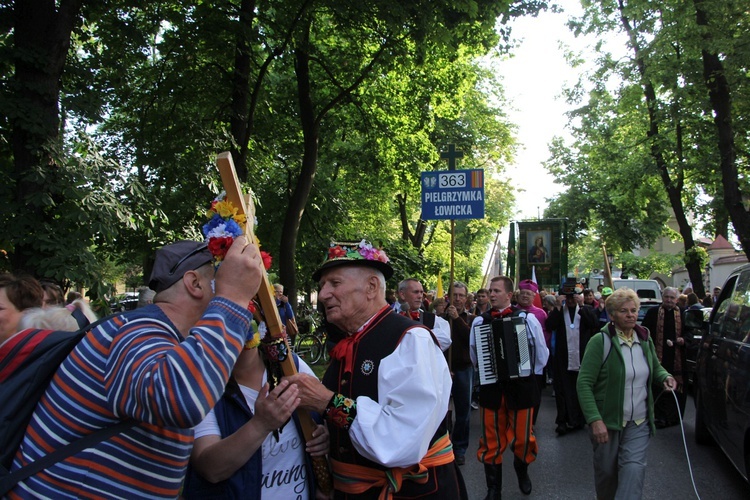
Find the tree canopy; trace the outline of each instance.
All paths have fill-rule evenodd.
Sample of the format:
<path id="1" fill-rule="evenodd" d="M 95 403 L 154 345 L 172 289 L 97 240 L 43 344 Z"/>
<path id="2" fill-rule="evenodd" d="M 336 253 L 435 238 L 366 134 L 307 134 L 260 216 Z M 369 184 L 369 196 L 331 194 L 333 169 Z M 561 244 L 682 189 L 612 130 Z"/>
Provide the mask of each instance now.
<path id="1" fill-rule="evenodd" d="M 697 292 L 702 292 L 701 266 L 695 250 L 689 213 L 713 233 L 727 235 L 728 213 L 745 252 L 750 256 L 746 228 L 747 208 L 736 210 L 739 190 L 747 190 L 747 154 L 737 156 L 736 151 L 747 152 L 747 127 L 743 117 L 747 102 L 747 10 L 738 3 L 708 0 L 689 3 L 667 0 L 656 2 L 616 0 L 584 2 L 585 15 L 570 25 L 578 33 L 594 33 L 602 42 L 597 47 L 599 55 L 594 71 L 568 92 L 569 101 L 580 105 L 571 115 L 572 145 L 556 139 L 547 168 L 570 189 L 552 201 L 546 215 L 569 217 L 575 241 L 595 233 L 613 250 L 629 251 L 638 246 L 647 247 L 667 230 L 665 222 L 670 213 L 676 218 L 685 248 L 683 257 Z M 706 61 L 717 55 L 722 65 L 706 70 Z M 712 90 L 715 81 L 724 79 L 720 91 Z"/>
<path id="2" fill-rule="evenodd" d="M 2 167 L 2 247 L 9 257 L 4 267 L 98 289 L 112 261 L 140 265 L 147 277 L 155 247 L 180 238 L 198 238 L 205 209 L 221 188 L 213 162 L 217 152 L 231 149 L 242 180 L 256 197 L 260 244 L 274 255 L 274 269 L 290 293 L 313 287 L 308 278 L 331 239 L 366 237 L 390 247 L 400 276 L 416 275 L 430 281 L 447 271 L 447 222 L 427 223 L 419 218 L 419 172 L 443 167 L 438 152 L 449 142 L 467 152 L 461 167 L 486 170 L 487 218 L 457 224 L 457 275 L 466 280 L 481 279 L 481 263 L 487 244 L 511 216 L 512 189 L 494 178 L 514 154 L 512 126 L 503 112 L 502 86 L 478 62 L 478 57 L 509 43 L 508 21 L 515 16 L 533 14 L 547 5 L 539 1 L 403 2 L 379 0 L 351 3 L 320 0 L 267 1 L 233 0 L 178 2 L 0 0 L 3 28 L 0 94 L 5 112 L 0 125 L 0 163 Z"/>

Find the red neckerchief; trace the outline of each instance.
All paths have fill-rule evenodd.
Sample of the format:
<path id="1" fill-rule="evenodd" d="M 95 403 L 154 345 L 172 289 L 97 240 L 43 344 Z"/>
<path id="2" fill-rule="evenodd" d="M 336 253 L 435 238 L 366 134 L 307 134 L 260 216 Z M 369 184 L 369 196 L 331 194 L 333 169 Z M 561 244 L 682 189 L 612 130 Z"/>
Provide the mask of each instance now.
<path id="1" fill-rule="evenodd" d="M 419 321 L 420 313 L 418 310 L 416 311 L 410 311 L 409 314 L 412 320 Z"/>
<path id="2" fill-rule="evenodd" d="M 379 317 L 385 312 L 390 312 L 390 306 L 387 305 L 380 310 L 357 331 L 353 334 L 349 335 L 337 343 L 330 353 L 331 358 L 343 362 L 345 373 L 351 373 L 353 368 L 354 356 L 354 349 L 363 335 L 370 330 L 370 326 L 374 323 L 374 319 Z"/>
<path id="3" fill-rule="evenodd" d="M 510 306 L 501 311 L 497 309 L 491 309 L 490 312 L 492 318 L 499 318 L 504 317 L 510 315 L 513 311 L 511 307 Z"/>

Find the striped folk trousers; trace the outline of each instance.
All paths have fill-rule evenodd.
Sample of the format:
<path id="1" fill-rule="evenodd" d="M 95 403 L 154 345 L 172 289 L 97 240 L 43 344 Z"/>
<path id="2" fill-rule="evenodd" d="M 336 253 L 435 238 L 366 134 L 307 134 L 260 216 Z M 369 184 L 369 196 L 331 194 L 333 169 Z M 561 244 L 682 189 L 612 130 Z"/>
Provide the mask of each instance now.
<path id="1" fill-rule="evenodd" d="M 535 460 L 538 450 L 538 446 L 533 431 L 533 408 L 513 410 L 507 408 L 503 397 L 500 408 L 496 410 L 481 407 L 482 415 L 482 433 L 477 454 L 478 459 L 481 463 L 498 465 L 503 462 L 502 455 L 509 444 L 514 455 L 524 463 L 529 464 Z"/>

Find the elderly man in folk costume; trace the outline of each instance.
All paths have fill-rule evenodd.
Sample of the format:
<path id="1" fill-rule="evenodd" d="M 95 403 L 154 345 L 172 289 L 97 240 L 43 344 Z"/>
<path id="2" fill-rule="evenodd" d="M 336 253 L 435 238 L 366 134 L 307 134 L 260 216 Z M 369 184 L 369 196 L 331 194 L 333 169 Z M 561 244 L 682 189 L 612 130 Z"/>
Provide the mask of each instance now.
<path id="1" fill-rule="evenodd" d="M 345 331 L 347 335 L 331 352 L 332 361 L 321 383 L 310 375 L 300 374 L 284 378 L 299 388 L 300 406 L 324 414 L 331 432 L 331 461 L 334 477 L 335 498 L 408 498 L 460 499 L 468 496 L 453 455 L 451 443 L 444 423 L 451 391 L 451 377 L 446 361 L 434 336 L 428 329 L 393 311 L 385 300 L 385 281 L 394 274 L 385 253 L 364 241 L 332 245 L 324 262 L 312 277 L 320 284 L 319 299 L 323 304 L 328 321 Z"/>

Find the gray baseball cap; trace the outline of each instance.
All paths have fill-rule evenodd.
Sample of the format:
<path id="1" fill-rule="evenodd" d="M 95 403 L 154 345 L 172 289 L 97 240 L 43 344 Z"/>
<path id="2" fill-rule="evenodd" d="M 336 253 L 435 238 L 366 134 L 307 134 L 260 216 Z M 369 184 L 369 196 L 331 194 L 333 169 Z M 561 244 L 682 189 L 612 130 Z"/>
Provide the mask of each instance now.
<path id="1" fill-rule="evenodd" d="M 187 271 L 194 270 L 213 261 L 213 258 L 205 242 L 200 242 L 185 240 L 173 244 L 167 245 L 157 250 L 154 264 L 149 282 L 149 287 L 158 293 L 167 289 L 180 280 Z"/>

